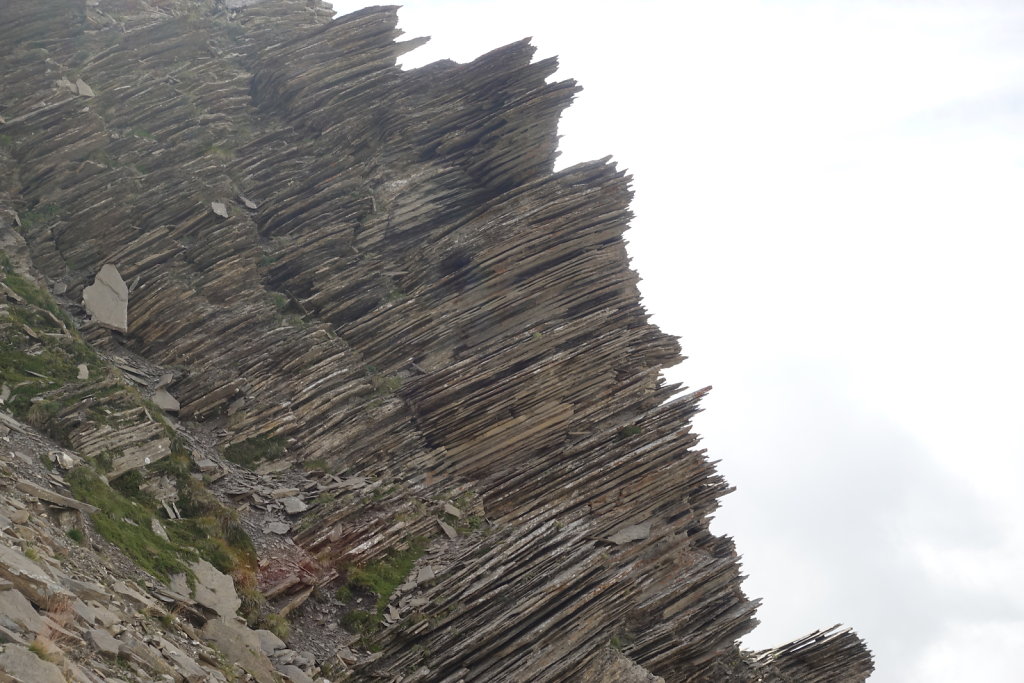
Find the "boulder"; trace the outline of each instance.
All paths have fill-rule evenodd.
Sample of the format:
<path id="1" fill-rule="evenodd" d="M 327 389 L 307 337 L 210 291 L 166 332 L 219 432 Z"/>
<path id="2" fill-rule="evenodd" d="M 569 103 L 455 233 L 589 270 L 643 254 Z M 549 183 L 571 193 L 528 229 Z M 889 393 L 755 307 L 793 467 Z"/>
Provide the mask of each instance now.
<path id="1" fill-rule="evenodd" d="M 152 398 L 153 401 L 158 407 L 167 412 L 178 412 L 180 409 L 180 404 L 171 394 L 164 389 L 161 388 L 155 392 Z"/>
<path id="2" fill-rule="evenodd" d="M 0 681 L 10 681 L 14 683 L 66 683 L 66 679 L 55 664 L 41 659 L 26 647 L 14 644 L 0 645 Z"/>
<path id="3" fill-rule="evenodd" d="M 195 576 L 195 592 L 194 599 L 201 605 L 210 609 L 223 617 L 230 618 L 234 617 L 241 603 L 236 593 L 231 577 L 219 571 L 211 564 L 204 559 L 192 564 L 191 568 Z"/>
<path id="4" fill-rule="evenodd" d="M 106 657 L 113 659 L 117 657 L 120 651 L 121 643 L 115 638 L 105 629 L 90 629 L 85 635 L 88 642 L 95 652 Z"/>
<path id="5" fill-rule="evenodd" d="M 248 673 L 259 683 L 276 683 L 277 678 L 270 660 L 262 653 L 259 635 L 241 623 L 219 618 L 215 618 L 207 622 L 202 631 L 203 637 L 215 644 L 228 659 L 237 664 Z"/>
<path id="6" fill-rule="evenodd" d="M 128 289 L 117 269 L 113 264 L 108 263 L 103 266 L 97 275 L 93 284 L 83 290 L 83 299 L 86 310 L 99 325 L 127 334 L 128 296 Z"/>
<path id="7" fill-rule="evenodd" d="M 631 542 L 646 539 L 650 536 L 651 526 L 651 522 L 647 522 L 640 524 L 631 525 L 621 529 L 607 539 L 610 542 L 616 545 L 620 545 Z"/>

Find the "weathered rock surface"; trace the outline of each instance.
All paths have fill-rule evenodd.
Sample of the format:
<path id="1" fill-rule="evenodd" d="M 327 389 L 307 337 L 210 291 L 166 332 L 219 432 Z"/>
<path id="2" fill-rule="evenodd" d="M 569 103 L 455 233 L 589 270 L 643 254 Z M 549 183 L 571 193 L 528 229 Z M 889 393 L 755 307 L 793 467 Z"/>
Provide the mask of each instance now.
<path id="1" fill-rule="evenodd" d="M 16 644 L 0 644 L 0 681 L 15 683 L 65 683 L 66 679 L 55 664 L 41 659 L 34 653 L 27 648 Z"/>
<path id="2" fill-rule="evenodd" d="M 235 587 L 231 578 L 218 570 L 208 562 L 203 559 L 190 566 L 195 578 L 195 590 L 194 599 L 200 604 L 212 610 L 222 617 L 229 619 L 233 618 L 236 614 L 241 602 L 235 591 Z"/>
<path id="3" fill-rule="evenodd" d="M 217 677 L 214 656 L 181 634 L 210 641 L 258 681 L 315 678 L 313 655 L 357 680 L 484 681 L 634 680 L 709 681 L 863 681 L 872 669 L 870 652 L 853 633 L 835 628 L 762 653 L 741 652 L 736 640 L 754 627 L 756 603 L 743 595 L 738 557 L 731 541 L 711 534 L 708 521 L 728 489 L 689 427 L 703 393 L 665 384 L 659 373 L 681 359 L 678 343 L 648 322 L 625 251 L 631 180 L 606 159 L 554 172 L 558 117 L 578 89 L 573 81 L 550 82 L 555 60 L 536 61 L 526 40 L 462 64 L 443 62 L 403 72 L 395 60 L 422 41 L 399 42 L 396 7 L 373 7 L 333 20 L 331 7 L 316 0 L 41 0 L 9 0 L 0 5 L 0 94 L 5 107 L 0 150 L 0 242 L 16 273 L 37 273 L 81 324 L 6 284 L 0 292 L 0 333 L 30 359 L 65 358 L 60 367 L 2 368 L 7 405 L 113 479 L 147 482 L 169 531 L 200 523 L 206 484 L 237 508 L 259 551 L 257 584 L 303 644 L 280 649 L 233 619 L 240 602 L 228 576 L 197 563 L 195 603 L 177 580 L 167 589 L 153 579 L 130 584 L 130 562 L 106 577 L 107 605 L 61 585 L 55 557 L 48 569 L 0 542 L 0 577 L 41 610 L 66 601 L 73 635 L 112 628 L 134 679 Z M 330 597 L 362 569 L 381 567 L 404 553 L 416 554 L 403 583 L 387 596 Z M 91 530 L 124 513 L 66 506 L 59 479 L 35 470 L 33 504 Z M 166 604 L 183 611 L 195 625 L 136 624 L 131 613 L 163 613 Z M 116 675 L 85 646 L 74 654 L 102 679 Z M 343 627 L 365 612 L 364 654 Z M 38 437 L 14 418 L 4 426 L 26 445 Z M 39 464 L 8 449 L 5 463 L 25 471 Z M 19 533 L 53 540 L 54 524 Z M 93 552 L 60 541 L 83 562 Z M 78 300 L 98 325 L 82 320 Z"/>
<path id="4" fill-rule="evenodd" d="M 83 299 L 86 309 L 95 321 L 104 326 L 122 332 L 127 332 L 128 318 L 128 288 L 114 265 L 109 263 L 103 265 L 96 277 L 94 283 L 83 290 Z"/>

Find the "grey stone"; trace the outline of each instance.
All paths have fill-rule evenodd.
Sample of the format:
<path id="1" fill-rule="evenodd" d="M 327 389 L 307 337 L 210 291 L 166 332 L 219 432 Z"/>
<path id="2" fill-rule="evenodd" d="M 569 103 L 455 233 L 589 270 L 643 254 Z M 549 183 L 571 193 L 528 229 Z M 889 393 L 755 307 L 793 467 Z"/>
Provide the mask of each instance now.
<path id="1" fill-rule="evenodd" d="M 0 579 L 5 579 L 34 604 L 40 607 L 46 607 L 53 598 L 69 597 L 65 589 L 55 583 L 50 575 L 39 565 L 31 560 L 20 552 L 4 545 L 0 545 Z"/>
<path id="2" fill-rule="evenodd" d="M 607 539 L 611 543 L 618 545 L 640 540 L 645 540 L 650 536 L 651 522 L 645 522 L 641 524 L 631 525 L 621 529 Z"/>
<path id="3" fill-rule="evenodd" d="M 276 499 L 280 499 L 288 497 L 294 497 L 301 491 L 297 488 L 279 488 L 281 489 L 276 489 L 271 492 L 271 497 Z"/>
<path id="4" fill-rule="evenodd" d="M 93 629 L 86 632 L 85 636 L 91 646 L 101 655 L 112 658 L 116 658 L 119 653 L 121 643 L 116 639 L 105 629 Z"/>
<path id="5" fill-rule="evenodd" d="M 174 671 L 158 651 L 127 632 L 121 634 L 118 649 L 118 655 L 131 657 L 148 669 L 161 674 L 173 675 Z"/>
<path id="6" fill-rule="evenodd" d="M 97 583 L 66 576 L 61 578 L 61 583 L 69 590 L 81 599 L 102 601 L 109 598 L 109 591 L 103 586 Z"/>
<path id="7" fill-rule="evenodd" d="M 431 566 L 427 565 L 419 569 L 416 578 L 417 584 L 422 584 L 434 580 L 435 574 Z"/>
<path id="8" fill-rule="evenodd" d="M 458 535 L 457 531 L 452 527 L 438 518 L 437 522 L 440 527 L 445 534 L 449 539 L 455 539 Z"/>
<path id="9" fill-rule="evenodd" d="M 97 275 L 93 284 L 83 290 L 83 300 L 87 311 L 98 324 L 123 333 L 127 333 L 128 295 L 128 289 L 117 269 L 114 265 L 108 263 L 103 266 Z"/>
<path id="10" fill-rule="evenodd" d="M 11 394 L 11 390 L 9 386 L 3 383 L 0 387 L 0 403 L 5 403 Z"/>
<path id="11" fill-rule="evenodd" d="M 259 629 L 254 631 L 258 638 L 261 651 L 270 656 L 276 651 L 286 649 L 286 644 L 277 635 L 270 631 L 265 629 Z"/>
<path id="12" fill-rule="evenodd" d="M 236 593 L 231 577 L 219 571 L 211 564 L 203 559 L 191 565 L 196 582 L 194 599 L 201 605 L 212 610 L 221 616 L 229 618 L 234 617 L 241 603 Z"/>
<path id="13" fill-rule="evenodd" d="M 113 468 L 107 475 L 108 479 L 112 480 L 129 471 L 140 468 L 162 459 L 170 454 L 170 440 L 166 438 L 161 438 L 136 446 L 123 448 L 123 455 L 114 459 Z"/>
<path id="14" fill-rule="evenodd" d="M 297 666 L 293 664 L 289 664 L 285 665 L 280 665 L 276 667 L 278 672 L 283 675 L 286 679 L 292 683 L 315 683 L 314 679 L 310 677 Z"/>
<path id="15" fill-rule="evenodd" d="M 280 535 L 285 535 L 291 530 L 291 526 L 285 523 L 277 521 L 273 521 L 264 526 L 264 530 L 269 533 L 272 533 Z"/>
<path id="16" fill-rule="evenodd" d="M 243 195 L 239 195 L 239 198 L 248 209 L 253 210 L 258 209 L 258 205 L 247 197 Z"/>
<path id="17" fill-rule="evenodd" d="M 0 674 L 6 674 L 6 677 L 0 676 L 0 680 L 11 681 L 15 683 L 67 683 L 58 666 L 54 664 L 41 659 L 27 648 L 16 644 L 0 645 Z"/>
<path id="18" fill-rule="evenodd" d="M 225 218 L 229 218 L 229 215 L 226 204 L 222 202 L 212 202 L 211 207 L 212 211 L 218 216 Z"/>
<path id="19" fill-rule="evenodd" d="M 188 585 L 187 576 L 183 573 L 175 574 L 171 576 L 169 587 L 173 592 L 180 594 L 184 596 L 189 596 L 191 592 Z"/>
<path id="20" fill-rule="evenodd" d="M 173 396 L 164 389 L 159 389 L 154 394 L 152 398 L 153 401 L 158 407 L 167 412 L 178 412 L 180 409 L 180 404 Z"/>
<path id="21" fill-rule="evenodd" d="M 77 374 L 77 379 L 81 380 L 85 380 L 89 378 L 89 370 L 87 364 L 83 363 L 77 366 L 78 373 Z"/>
<path id="22" fill-rule="evenodd" d="M 170 541 L 169 537 L 166 531 L 160 522 L 154 517 L 152 517 L 150 526 L 154 534 L 166 541 Z"/>
<path id="23" fill-rule="evenodd" d="M 96 513 L 99 508 L 62 495 L 48 489 L 39 486 L 27 480 L 21 479 L 16 482 L 16 488 L 24 493 L 28 493 L 40 499 L 56 505 L 79 510 L 88 514 Z"/>
<path id="24" fill-rule="evenodd" d="M 451 515 L 457 519 L 461 519 L 463 515 L 462 511 L 460 509 L 449 503 L 445 503 L 443 507 L 445 513 Z"/>
<path id="25" fill-rule="evenodd" d="M 13 623 L 20 631 L 38 634 L 44 633 L 46 628 L 42 619 L 29 601 L 17 590 L 2 590 L 0 594 L 0 621 L 6 620 Z"/>
<path id="26" fill-rule="evenodd" d="M 83 96 L 92 97 L 96 96 L 91 87 L 84 82 L 80 77 L 75 84 L 78 94 Z"/>
<path id="27" fill-rule="evenodd" d="M 296 497 L 292 496 L 281 499 L 281 501 L 285 508 L 286 513 L 291 514 L 297 514 L 305 511 L 309 508 L 303 501 Z"/>
<path id="28" fill-rule="evenodd" d="M 271 662 L 262 652 L 258 635 L 241 623 L 217 618 L 208 621 L 201 632 L 203 636 L 214 643 L 230 661 L 235 662 L 251 675 L 259 683 L 274 683 L 276 678 Z"/>
<path id="29" fill-rule="evenodd" d="M 180 676 L 189 683 L 199 683 L 207 679 L 207 672 L 193 659 L 164 640 L 163 657 L 173 664 L 176 674 Z"/>

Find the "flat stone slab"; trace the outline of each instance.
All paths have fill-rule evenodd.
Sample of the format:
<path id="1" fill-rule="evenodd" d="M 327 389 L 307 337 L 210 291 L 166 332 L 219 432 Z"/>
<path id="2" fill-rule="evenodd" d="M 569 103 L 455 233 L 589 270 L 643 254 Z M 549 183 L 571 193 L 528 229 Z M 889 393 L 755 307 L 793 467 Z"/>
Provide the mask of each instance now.
<path id="1" fill-rule="evenodd" d="M 161 388 L 155 392 L 152 398 L 153 401 L 158 407 L 167 412 L 178 412 L 180 409 L 180 403 L 168 392 L 164 389 Z"/>
<path id="2" fill-rule="evenodd" d="M 66 679 L 56 665 L 41 659 L 27 648 L 16 644 L 0 645 L 0 680 L 9 680 L 19 683 L 66 683 Z"/>
<path id="3" fill-rule="evenodd" d="M 211 564 L 203 559 L 190 566 L 195 576 L 195 593 L 194 598 L 199 604 L 212 610 L 223 617 L 230 618 L 234 617 L 241 603 L 236 593 L 231 577 L 219 571 Z"/>
<path id="4" fill-rule="evenodd" d="M 98 324 L 127 334 L 128 320 L 128 289 L 117 269 L 114 265 L 108 263 L 103 266 L 97 275 L 93 284 L 83 290 L 83 299 L 86 310 Z"/>
<path id="5" fill-rule="evenodd" d="M 0 625 L 5 625 L 8 629 L 13 627 L 25 633 L 43 634 L 47 627 L 28 599 L 17 590 L 2 590 L 0 594 Z M 5 621 L 12 622 L 8 624 L 4 624 Z"/>
<path id="6" fill-rule="evenodd" d="M 621 529 L 607 539 L 611 543 L 618 545 L 640 540 L 645 540 L 650 536 L 651 526 L 651 522 L 646 522 L 641 524 L 631 525 Z"/>
<path id="7" fill-rule="evenodd" d="M 222 651 L 229 661 L 235 662 L 251 675 L 259 683 L 276 683 L 277 679 L 271 661 L 262 653 L 259 636 L 249 628 L 238 622 L 218 618 L 209 620 L 202 630 L 203 637 L 212 642 Z"/>
<path id="8" fill-rule="evenodd" d="M 97 507 L 82 502 L 72 498 L 67 497 L 23 479 L 16 482 L 16 488 L 20 491 L 30 494 L 41 500 L 64 507 L 75 509 L 88 514 L 91 514 L 98 511 Z"/>
<path id="9" fill-rule="evenodd" d="M 121 643 L 115 638 L 105 629 L 93 629 L 86 632 L 85 637 L 94 650 L 94 651 L 102 655 L 113 659 L 118 656 Z"/>
<path id="10" fill-rule="evenodd" d="M 308 506 L 301 500 L 297 497 L 293 496 L 282 498 L 280 502 L 284 505 L 287 514 L 298 514 L 307 510 Z"/>
<path id="11" fill-rule="evenodd" d="M 258 629 L 254 631 L 258 638 L 261 650 L 269 656 L 278 650 L 282 650 L 286 648 L 285 642 L 272 632 L 265 629 Z"/>

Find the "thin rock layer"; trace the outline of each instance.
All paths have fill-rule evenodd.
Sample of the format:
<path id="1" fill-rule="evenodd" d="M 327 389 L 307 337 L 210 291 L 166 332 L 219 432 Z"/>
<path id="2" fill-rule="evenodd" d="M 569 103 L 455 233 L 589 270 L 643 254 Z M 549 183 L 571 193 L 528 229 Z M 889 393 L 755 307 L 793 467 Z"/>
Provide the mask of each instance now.
<path id="1" fill-rule="evenodd" d="M 396 7 L 373 7 L 333 20 L 327 4 L 313 0 L 222 1 L 218 0 L 7 0 L 0 9 L 0 82 L 8 210 L 18 211 L 34 265 L 73 303 L 108 263 L 130 288 L 126 330 L 88 330 L 90 341 L 101 349 L 121 346 L 175 372 L 169 387 L 183 421 L 214 426 L 224 447 L 259 437 L 285 439 L 289 458 L 347 477 L 392 484 L 375 506 L 319 506 L 293 536 L 318 567 L 307 584 L 284 581 L 271 597 L 333 586 L 350 568 L 384 556 L 416 535 L 446 542 L 423 504 L 469 492 L 488 531 L 453 540 L 443 566 L 431 567 L 415 603 L 402 603 L 374 639 L 380 654 L 360 664 L 356 675 L 406 681 L 598 681 L 606 661 L 643 681 L 646 671 L 670 681 L 861 681 L 873 668 L 867 647 L 849 631 L 820 632 L 768 653 L 741 653 L 736 640 L 754 627 L 756 602 L 743 595 L 738 558 L 731 540 L 710 534 L 708 521 L 728 487 L 705 456 L 689 426 L 702 394 L 664 384 L 660 371 L 681 360 L 677 342 L 647 322 L 622 238 L 630 217 L 630 179 L 605 159 L 554 172 L 558 117 L 578 89 L 573 81 L 551 81 L 555 60 L 532 61 L 533 48 L 524 40 L 463 64 L 443 62 L 404 72 L 395 60 L 420 41 L 399 42 Z"/>

